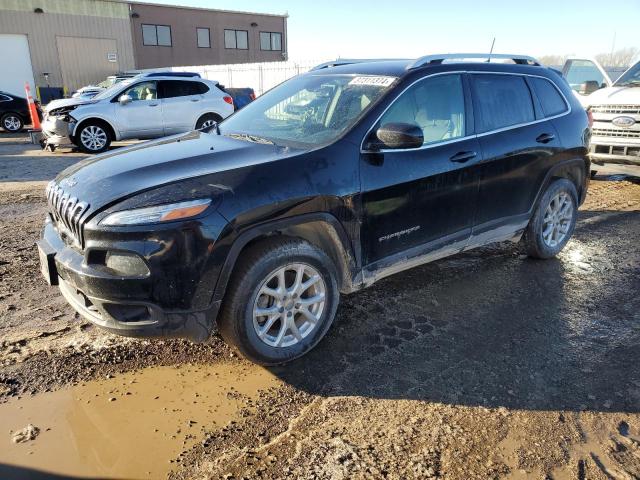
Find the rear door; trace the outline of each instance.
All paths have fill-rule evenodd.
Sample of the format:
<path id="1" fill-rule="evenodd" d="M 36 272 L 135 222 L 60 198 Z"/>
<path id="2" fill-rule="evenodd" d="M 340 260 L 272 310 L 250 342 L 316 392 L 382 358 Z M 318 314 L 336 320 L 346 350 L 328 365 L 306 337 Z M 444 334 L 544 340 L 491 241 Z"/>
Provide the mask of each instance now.
<path id="1" fill-rule="evenodd" d="M 157 92 L 157 81 L 143 81 L 131 86 L 125 90 L 116 98 L 112 100 L 115 110 L 115 116 L 122 138 L 151 138 L 162 136 L 163 131 L 162 124 L 162 117 L 160 103 Z M 124 104 L 118 103 L 118 98 L 123 95 L 127 95 L 131 97 L 131 102 Z"/>
<path id="2" fill-rule="evenodd" d="M 545 118 L 537 99 L 533 96 L 530 85 L 524 75 L 508 74 L 472 73 L 472 79 L 476 128 L 483 155 L 476 214 L 474 224 L 472 242 L 483 243 L 501 238 L 525 227 L 528 222 L 538 190 L 546 173 L 556 160 L 555 155 L 561 152 L 561 143 L 553 124 Z"/>
<path id="3" fill-rule="evenodd" d="M 372 270 L 389 266 L 399 260 L 399 255 L 405 258 L 421 255 L 448 245 L 464 246 L 470 235 L 478 185 L 478 164 L 481 156 L 479 144 L 472 131 L 471 106 L 464 74 L 452 73 L 423 78 L 412 85 L 395 100 L 378 121 L 365 141 L 366 146 L 379 127 L 389 123 L 407 123 L 416 125 L 423 130 L 424 143 L 421 147 L 401 150 L 385 149 L 366 151 L 362 154 L 361 167 L 362 197 L 364 213 L 362 234 L 365 262 Z"/>
<path id="4" fill-rule="evenodd" d="M 195 128 L 198 114 L 202 108 L 203 98 L 203 90 L 198 85 L 205 86 L 202 82 L 198 82 L 185 80 L 160 80 L 160 87 L 162 102 L 162 116 L 165 135 L 187 132 Z"/>

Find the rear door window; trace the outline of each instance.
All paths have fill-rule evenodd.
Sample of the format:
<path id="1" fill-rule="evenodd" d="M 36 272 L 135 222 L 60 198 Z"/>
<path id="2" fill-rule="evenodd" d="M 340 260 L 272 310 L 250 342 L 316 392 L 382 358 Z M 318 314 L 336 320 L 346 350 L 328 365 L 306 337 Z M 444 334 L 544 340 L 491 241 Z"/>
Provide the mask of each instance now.
<path id="1" fill-rule="evenodd" d="M 473 74 L 473 88 L 479 116 L 479 132 L 485 132 L 535 121 L 535 114 L 531 94 L 524 78 L 518 75 Z"/>
<path id="2" fill-rule="evenodd" d="M 161 80 L 162 90 L 162 98 L 170 98 L 202 94 L 208 91 L 208 87 L 201 82 L 197 82 L 178 80 Z"/>
<path id="3" fill-rule="evenodd" d="M 556 87 L 548 80 L 538 77 L 530 77 L 530 81 L 543 109 L 545 116 L 548 117 L 561 114 L 568 110 L 567 106 L 564 99 Z"/>

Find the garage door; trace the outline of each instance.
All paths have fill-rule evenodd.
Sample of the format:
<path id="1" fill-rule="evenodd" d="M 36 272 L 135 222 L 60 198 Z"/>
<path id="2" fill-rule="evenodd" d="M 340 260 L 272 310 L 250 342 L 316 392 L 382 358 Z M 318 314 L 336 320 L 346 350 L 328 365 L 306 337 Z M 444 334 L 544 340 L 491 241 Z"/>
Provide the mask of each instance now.
<path id="1" fill-rule="evenodd" d="M 71 92 L 86 85 L 95 84 L 103 80 L 108 76 L 119 71 L 119 59 L 115 39 L 105 39 L 78 37 L 58 36 L 56 40 L 63 81 L 63 85 Z"/>
<path id="2" fill-rule="evenodd" d="M 27 35 L 0 34 L 0 49 L 3 67 L 0 70 L 0 90 L 24 97 L 25 93 L 24 85 L 28 81 L 34 94 L 35 86 Z"/>

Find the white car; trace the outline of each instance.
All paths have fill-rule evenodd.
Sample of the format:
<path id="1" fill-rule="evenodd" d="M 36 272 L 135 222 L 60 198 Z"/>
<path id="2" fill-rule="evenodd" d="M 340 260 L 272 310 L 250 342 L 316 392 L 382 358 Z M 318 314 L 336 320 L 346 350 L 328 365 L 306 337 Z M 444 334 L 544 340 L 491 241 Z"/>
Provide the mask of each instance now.
<path id="1" fill-rule="evenodd" d="M 640 60 L 628 69 L 613 82 L 607 72 L 595 59 L 585 58 L 570 58 L 564 65 L 563 74 L 582 104 L 588 111 L 593 121 L 590 148 L 590 158 L 592 162 L 592 172 L 626 173 L 640 177 Z"/>
<path id="2" fill-rule="evenodd" d="M 91 99 L 76 98 L 56 100 L 46 106 L 42 126 L 46 147 L 54 148 L 61 145 L 75 144 L 87 153 L 98 153 L 107 149 L 112 141 L 128 139 L 150 139 L 208 127 L 230 115 L 234 110 L 232 97 L 218 87 L 217 82 L 191 77 L 151 73 L 137 76 L 117 83 Z"/>

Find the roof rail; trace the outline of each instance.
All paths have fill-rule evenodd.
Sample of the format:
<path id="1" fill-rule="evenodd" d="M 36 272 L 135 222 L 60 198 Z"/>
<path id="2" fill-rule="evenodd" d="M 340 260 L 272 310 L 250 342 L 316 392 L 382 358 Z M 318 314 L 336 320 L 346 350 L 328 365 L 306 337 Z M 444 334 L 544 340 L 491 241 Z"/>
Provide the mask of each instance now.
<path id="1" fill-rule="evenodd" d="M 403 59 L 394 58 L 392 59 L 337 59 L 333 61 L 325 62 L 315 66 L 308 71 L 314 71 L 337 66 L 355 64 L 359 63 L 378 62 L 386 61 L 403 60 Z"/>
<path id="2" fill-rule="evenodd" d="M 417 59 L 406 68 L 409 69 L 413 69 L 422 67 L 428 65 L 435 65 L 443 63 L 446 60 L 458 59 L 459 60 L 480 58 L 487 59 L 487 63 L 493 59 L 508 59 L 513 60 L 515 64 L 540 66 L 540 64 L 536 58 L 527 55 L 507 54 L 473 53 L 456 53 L 454 54 L 436 54 L 424 56 Z"/>

